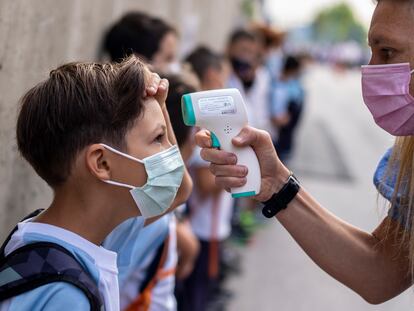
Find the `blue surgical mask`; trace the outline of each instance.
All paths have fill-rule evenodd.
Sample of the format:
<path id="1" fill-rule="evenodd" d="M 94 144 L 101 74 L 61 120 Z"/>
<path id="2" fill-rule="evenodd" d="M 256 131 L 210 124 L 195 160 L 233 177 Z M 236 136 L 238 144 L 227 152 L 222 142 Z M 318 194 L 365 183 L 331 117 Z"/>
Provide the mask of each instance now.
<path id="1" fill-rule="evenodd" d="M 144 164 L 145 169 L 148 177 L 146 184 L 141 187 L 137 187 L 119 182 L 108 180 L 102 180 L 106 183 L 113 185 L 129 188 L 132 196 L 141 214 L 145 218 L 150 218 L 164 214 L 170 207 L 174 199 L 181 184 L 184 172 L 184 164 L 178 147 L 175 145 L 168 149 L 155 154 L 141 160 L 124 153 L 104 144 L 100 144 L 107 149 L 119 155 L 134 161 Z"/>

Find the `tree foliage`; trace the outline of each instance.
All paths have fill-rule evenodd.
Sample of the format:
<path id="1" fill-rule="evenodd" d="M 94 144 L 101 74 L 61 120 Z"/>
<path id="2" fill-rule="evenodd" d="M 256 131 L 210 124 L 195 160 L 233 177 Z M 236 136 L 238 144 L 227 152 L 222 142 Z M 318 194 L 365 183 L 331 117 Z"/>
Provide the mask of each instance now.
<path id="1" fill-rule="evenodd" d="M 313 23 L 313 27 L 315 38 L 318 41 L 334 43 L 352 40 L 362 43 L 366 42 L 366 30 L 356 18 L 350 6 L 345 3 L 341 3 L 323 10 L 317 15 Z"/>

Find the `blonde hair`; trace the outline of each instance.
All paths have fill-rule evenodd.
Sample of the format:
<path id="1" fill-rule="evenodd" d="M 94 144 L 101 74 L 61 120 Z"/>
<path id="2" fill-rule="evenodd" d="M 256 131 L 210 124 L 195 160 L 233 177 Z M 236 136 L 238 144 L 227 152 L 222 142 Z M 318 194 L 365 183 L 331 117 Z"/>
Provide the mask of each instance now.
<path id="1" fill-rule="evenodd" d="M 394 146 L 393 151 L 388 168 L 387 176 L 395 176 L 395 171 L 393 172 L 393 168 L 398 168 L 398 172 L 393 197 L 391 201 L 391 206 L 397 204 L 399 209 L 400 219 L 397 231 L 399 232 L 400 242 L 400 247 L 408 250 L 409 254 L 410 268 L 409 272 L 414 276 L 414 215 L 413 211 L 414 197 L 414 136 L 407 137 L 401 137 L 397 138 Z"/>

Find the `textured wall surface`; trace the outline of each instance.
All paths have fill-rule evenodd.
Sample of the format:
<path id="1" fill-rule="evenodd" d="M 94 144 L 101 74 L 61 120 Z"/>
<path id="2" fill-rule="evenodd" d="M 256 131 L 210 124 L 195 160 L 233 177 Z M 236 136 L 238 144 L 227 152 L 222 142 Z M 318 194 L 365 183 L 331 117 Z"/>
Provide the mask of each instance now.
<path id="1" fill-rule="evenodd" d="M 223 48 L 229 31 L 241 22 L 240 0 L 68 0 L 0 0 L 0 241 L 5 235 L 24 214 L 34 209 L 47 207 L 50 202 L 52 195 L 47 186 L 19 156 L 16 151 L 15 134 L 15 124 L 19 98 L 32 86 L 46 77 L 51 69 L 67 61 L 80 60 L 96 60 L 100 54 L 99 48 L 102 34 L 110 24 L 128 10 L 141 10 L 164 18 L 179 29 L 182 41 L 181 52 L 185 53 L 198 43 L 204 43 L 218 50 Z"/>

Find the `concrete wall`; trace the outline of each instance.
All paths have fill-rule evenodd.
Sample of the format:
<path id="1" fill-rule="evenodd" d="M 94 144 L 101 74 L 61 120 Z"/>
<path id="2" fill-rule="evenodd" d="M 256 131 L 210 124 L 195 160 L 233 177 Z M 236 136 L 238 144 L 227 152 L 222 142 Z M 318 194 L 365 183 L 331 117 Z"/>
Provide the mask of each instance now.
<path id="1" fill-rule="evenodd" d="M 0 241 L 21 217 L 31 210 L 47 207 L 51 199 L 51 192 L 46 185 L 19 156 L 16 151 L 15 134 L 15 125 L 18 101 L 25 91 L 36 83 L 47 77 L 49 71 L 58 65 L 73 60 L 97 60 L 102 32 L 115 20 L 128 10 L 142 10 L 164 18 L 177 27 L 183 40 L 182 51 L 187 51 L 199 42 L 206 43 L 218 50 L 224 46 L 228 32 L 241 21 L 240 4 L 241 0 L 65 0 L 0 0 Z"/>

